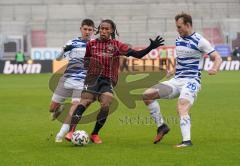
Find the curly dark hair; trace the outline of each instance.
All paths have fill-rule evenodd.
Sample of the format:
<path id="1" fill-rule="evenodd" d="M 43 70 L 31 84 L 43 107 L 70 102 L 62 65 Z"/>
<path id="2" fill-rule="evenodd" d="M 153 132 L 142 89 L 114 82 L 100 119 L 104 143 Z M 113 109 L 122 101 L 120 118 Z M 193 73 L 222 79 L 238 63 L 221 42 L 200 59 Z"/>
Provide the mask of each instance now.
<path id="1" fill-rule="evenodd" d="M 105 19 L 104 21 L 103 19 L 97 29 L 96 35 L 99 34 L 101 24 L 104 23 L 109 23 L 111 26 L 113 30 L 113 34 L 112 32 L 111 37 L 113 39 L 115 39 L 116 35 L 119 36 L 119 34 L 117 30 L 116 25 L 113 21 L 109 19 Z"/>

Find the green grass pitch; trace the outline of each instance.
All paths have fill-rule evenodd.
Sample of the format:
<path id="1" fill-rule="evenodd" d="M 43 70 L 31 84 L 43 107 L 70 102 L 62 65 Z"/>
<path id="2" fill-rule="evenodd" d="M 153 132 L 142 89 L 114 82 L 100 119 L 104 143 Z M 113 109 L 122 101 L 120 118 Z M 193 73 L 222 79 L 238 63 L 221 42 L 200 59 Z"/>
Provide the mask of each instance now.
<path id="1" fill-rule="evenodd" d="M 84 147 L 76 147 L 65 141 L 59 144 L 54 142 L 54 138 L 61 124 L 58 121 L 50 122 L 48 109 L 52 93 L 48 88 L 48 81 L 51 76 L 50 74 L 32 75 L 0 75 L 0 161 L 0 165 L 58 165 L 76 165 L 80 166 L 85 165 L 92 165 L 96 166 L 101 165 L 142 165 L 146 166 L 153 165 L 165 165 L 170 166 L 174 165 L 178 166 L 183 165 L 239 165 L 240 159 L 240 73 L 232 71 L 230 72 L 222 72 L 215 76 L 208 76 L 206 72 L 203 72 L 202 85 L 202 89 L 199 94 L 196 102 L 191 110 L 192 124 L 192 139 L 194 146 L 183 149 L 176 149 L 172 146 L 181 141 L 181 135 L 176 110 L 176 100 L 161 100 L 161 111 L 167 119 L 171 130 L 161 143 L 156 145 L 152 143 L 154 137 L 156 133 L 156 128 L 154 123 L 148 121 L 149 114 L 146 108 L 142 102 L 137 102 L 137 107 L 134 109 L 129 109 L 121 102 L 117 110 L 109 117 L 107 122 L 100 134 L 104 142 L 103 144 L 99 145 L 90 144 Z M 90 133 L 95 123 L 91 123 L 78 126 L 79 129 L 82 129 Z M 136 120 L 140 117 L 141 121 Z"/>

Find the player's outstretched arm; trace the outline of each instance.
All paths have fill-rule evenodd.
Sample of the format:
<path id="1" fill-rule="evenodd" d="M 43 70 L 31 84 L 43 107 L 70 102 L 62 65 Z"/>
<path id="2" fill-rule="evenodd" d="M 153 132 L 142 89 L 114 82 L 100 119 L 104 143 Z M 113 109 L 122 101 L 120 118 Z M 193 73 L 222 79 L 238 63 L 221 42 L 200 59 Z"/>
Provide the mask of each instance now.
<path id="1" fill-rule="evenodd" d="M 72 50 L 73 49 L 72 45 L 65 45 L 61 50 L 56 59 L 58 61 L 62 60 L 64 58 L 64 54 L 67 52 Z"/>
<path id="2" fill-rule="evenodd" d="M 211 75 L 215 75 L 218 71 L 222 62 L 222 59 L 218 52 L 214 51 L 214 52 L 210 54 L 210 57 L 214 60 L 212 68 L 209 70 L 208 69 L 208 74 Z"/>
<path id="3" fill-rule="evenodd" d="M 162 37 L 158 36 L 157 36 L 155 40 L 149 39 L 150 41 L 150 45 L 146 48 L 142 50 L 138 51 L 134 50 L 130 48 L 127 53 L 126 56 L 131 56 L 136 58 L 140 58 L 139 59 L 143 57 L 151 51 L 151 50 L 163 45 L 164 45 L 164 39 Z"/>

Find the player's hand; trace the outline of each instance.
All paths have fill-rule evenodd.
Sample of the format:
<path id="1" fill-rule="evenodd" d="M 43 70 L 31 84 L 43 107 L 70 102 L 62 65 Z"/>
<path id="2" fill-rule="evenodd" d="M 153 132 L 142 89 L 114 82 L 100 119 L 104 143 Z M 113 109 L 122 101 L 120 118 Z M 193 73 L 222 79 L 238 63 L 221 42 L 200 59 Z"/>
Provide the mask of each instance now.
<path id="1" fill-rule="evenodd" d="M 71 51 L 73 48 L 73 46 L 71 45 L 67 45 L 63 48 L 64 52 Z"/>
<path id="2" fill-rule="evenodd" d="M 215 69 L 212 69 L 208 70 L 208 72 L 209 75 L 213 75 L 217 74 L 217 70 Z"/>
<path id="3" fill-rule="evenodd" d="M 164 45 L 164 39 L 162 37 L 158 36 L 157 36 L 155 40 L 150 39 L 152 38 L 148 39 L 150 40 L 150 46 L 153 50 L 154 49 L 160 46 Z"/>

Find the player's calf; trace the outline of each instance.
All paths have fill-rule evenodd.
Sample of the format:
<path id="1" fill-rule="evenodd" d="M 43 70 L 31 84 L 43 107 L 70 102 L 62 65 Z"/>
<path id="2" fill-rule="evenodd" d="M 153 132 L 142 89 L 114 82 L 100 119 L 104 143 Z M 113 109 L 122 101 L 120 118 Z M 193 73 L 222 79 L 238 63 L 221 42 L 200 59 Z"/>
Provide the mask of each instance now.
<path id="1" fill-rule="evenodd" d="M 177 108 L 180 118 L 180 127 L 182 135 L 182 138 L 183 142 L 175 146 L 178 147 L 183 147 L 190 146 L 192 145 L 191 140 L 191 131 L 190 133 L 191 127 L 191 119 L 188 113 L 190 109 L 192 104 L 189 100 L 181 98 L 178 101 Z"/>
<path id="2" fill-rule="evenodd" d="M 61 103 L 59 103 L 52 101 L 52 103 L 51 103 L 49 112 L 51 112 L 51 120 L 54 120 L 63 112 L 64 108 L 64 104 L 63 106 Z"/>

